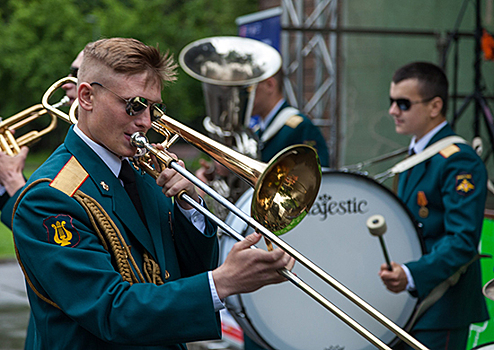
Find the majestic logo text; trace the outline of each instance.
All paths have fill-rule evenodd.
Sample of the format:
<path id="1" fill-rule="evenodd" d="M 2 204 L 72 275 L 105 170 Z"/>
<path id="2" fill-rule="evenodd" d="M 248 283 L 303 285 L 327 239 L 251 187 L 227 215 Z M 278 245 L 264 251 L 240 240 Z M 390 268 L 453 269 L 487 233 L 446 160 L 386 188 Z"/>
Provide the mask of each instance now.
<path id="1" fill-rule="evenodd" d="M 368 204 L 367 200 L 363 199 L 359 199 L 355 197 L 347 199 L 338 200 L 334 200 L 330 195 L 326 194 L 319 196 L 318 200 L 314 203 L 309 214 L 314 216 L 321 215 L 321 221 L 327 219 L 328 216 L 336 215 L 359 214 L 363 214 L 368 212 Z"/>

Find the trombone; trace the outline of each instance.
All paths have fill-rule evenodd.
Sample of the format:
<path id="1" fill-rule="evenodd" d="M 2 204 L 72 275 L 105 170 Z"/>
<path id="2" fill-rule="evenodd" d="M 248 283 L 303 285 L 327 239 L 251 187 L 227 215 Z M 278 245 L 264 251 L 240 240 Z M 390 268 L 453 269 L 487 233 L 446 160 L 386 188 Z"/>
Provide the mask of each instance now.
<path id="1" fill-rule="evenodd" d="M 22 146 L 29 146 L 43 136 L 54 130 L 57 124 L 57 116 L 70 123 L 67 114 L 59 112 L 59 108 L 65 105 L 69 102 L 69 98 L 65 95 L 57 104 L 51 105 L 47 102 L 52 94 L 65 83 L 70 82 L 77 84 L 77 79 L 72 77 L 65 77 L 54 83 L 44 94 L 41 104 L 37 104 L 18 113 L 0 122 L 0 150 L 10 156 L 14 156 L 18 154 Z M 14 136 L 11 130 L 16 130 L 47 114 L 47 113 L 52 117 L 49 125 L 43 129 L 39 130 L 32 130 L 16 138 Z M 52 111 L 57 111 L 56 115 Z"/>
<path id="2" fill-rule="evenodd" d="M 159 163 L 178 172 L 268 239 L 294 258 L 300 263 L 341 293 L 366 312 L 380 322 L 402 340 L 417 350 L 427 350 L 427 348 L 390 320 L 348 289 L 311 261 L 277 236 L 294 227 L 306 215 L 318 192 L 321 178 L 320 166 L 313 148 L 303 145 L 289 147 L 275 155 L 267 165 L 240 154 L 180 123 L 165 114 L 160 119 L 152 123 L 152 129 L 166 137 L 162 144 L 165 149 L 169 148 L 179 137 L 199 148 L 249 183 L 255 189 L 251 207 L 252 216 L 248 215 L 228 201 L 181 166 L 170 156 L 149 143 L 143 134 L 137 133 L 132 136 L 131 143 L 138 148 L 137 162 L 141 169 L 156 177 L 160 174 L 150 163 L 149 153 L 155 156 Z M 375 336 L 290 271 L 283 269 L 278 272 L 352 328 L 375 346 L 381 349 L 390 350 L 390 347 Z M 201 206 L 185 193 L 179 195 L 196 209 L 211 219 L 236 240 L 243 240 L 242 236 Z"/>
<path id="3" fill-rule="evenodd" d="M 334 288 L 416 350 L 429 350 L 418 341 L 303 255 L 278 237 L 298 224 L 307 213 L 317 196 L 321 179 L 321 171 L 315 150 L 311 147 L 304 145 L 296 145 L 281 151 L 266 164 L 252 159 L 225 146 L 209 138 L 163 114 L 159 120 L 153 121 L 152 128 L 166 138 L 161 144 L 166 150 L 180 137 L 205 152 L 226 167 L 238 175 L 255 188 L 251 209 L 251 217 L 238 208 L 177 163 L 175 159 L 165 152 L 150 144 L 143 133 L 135 133 L 131 138 L 131 144 L 138 149 L 133 161 L 143 171 L 156 178 L 161 171 L 153 166 L 151 155 L 158 161 L 157 167 L 164 166 L 175 170 L 263 235 L 267 239 L 275 244 L 312 272 Z M 391 350 L 390 347 L 324 297 L 292 272 L 282 268 L 279 273 L 352 328 L 380 350 Z M 202 206 L 183 191 L 178 196 L 213 221 L 227 233 L 237 240 L 244 240 L 240 234 Z M 75 120 L 75 107 L 70 110 L 68 120 Z"/>

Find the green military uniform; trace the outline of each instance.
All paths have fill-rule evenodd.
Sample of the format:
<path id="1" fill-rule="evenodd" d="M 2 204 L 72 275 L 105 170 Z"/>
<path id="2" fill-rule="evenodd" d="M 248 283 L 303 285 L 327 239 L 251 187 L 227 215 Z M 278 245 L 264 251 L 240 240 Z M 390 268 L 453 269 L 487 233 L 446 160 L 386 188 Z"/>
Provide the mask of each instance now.
<path id="1" fill-rule="evenodd" d="M 471 147 L 465 144 L 453 144 L 399 176 L 398 195 L 404 202 L 420 225 L 426 253 L 417 261 L 405 263 L 412 275 L 417 290 L 411 293 L 418 297 L 419 302 L 426 298 L 433 289 L 456 273 L 461 267 L 468 263 L 476 256 L 481 232 L 486 196 L 487 173 L 484 164 Z M 458 329 L 468 327 L 471 323 L 485 321 L 488 317 L 484 298 L 481 292 L 481 282 L 479 261 L 475 261 L 467 269 L 456 284 L 448 288 L 445 294 L 427 310 L 417 321 L 413 327 L 413 331 Z M 448 136 L 455 135 L 450 126 L 446 125 L 430 140 L 429 145 Z"/>
<path id="2" fill-rule="evenodd" d="M 289 146 L 297 144 L 306 144 L 312 146 L 316 149 L 320 160 L 321 166 L 325 167 L 329 167 L 329 154 L 326 143 L 318 127 L 316 127 L 308 117 L 297 111 L 289 117 L 281 128 L 271 137 L 267 140 L 261 143 L 261 161 L 267 162 L 280 151 Z M 275 123 L 277 118 L 284 109 L 290 107 L 285 101 L 267 126 L 266 131 L 271 124 Z M 259 130 L 255 132 L 262 140 L 262 134 Z"/>
<path id="3" fill-rule="evenodd" d="M 150 176 L 136 172 L 136 180 L 146 216 L 147 226 L 143 223 L 119 180 L 89 146 L 77 136 L 71 128 L 64 143 L 54 153 L 30 178 L 28 185 L 40 178 L 56 179 L 52 183 L 42 182 L 29 189 L 20 201 L 13 223 L 14 238 L 19 252 L 19 259 L 32 286 L 28 291 L 32 314 L 26 343 L 29 348 L 44 349 L 185 349 L 183 342 L 219 338 L 221 334 L 219 314 L 214 311 L 207 271 L 217 267 L 218 249 L 215 227 L 207 219 L 204 233 L 199 232 L 170 199 L 163 195 L 160 188 Z M 131 248 L 131 254 L 142 271 L 145 251 L 160 265 L 162 284 L 124 282 L 121 275 L 114 269 L 115 259 L 102 245 L 85 210 L 73 196 L 76 190 L 80 190 L 97 201 L 105 210 Z M 8 225 L 10 220 L 2 212 L 2 220 Z"/>

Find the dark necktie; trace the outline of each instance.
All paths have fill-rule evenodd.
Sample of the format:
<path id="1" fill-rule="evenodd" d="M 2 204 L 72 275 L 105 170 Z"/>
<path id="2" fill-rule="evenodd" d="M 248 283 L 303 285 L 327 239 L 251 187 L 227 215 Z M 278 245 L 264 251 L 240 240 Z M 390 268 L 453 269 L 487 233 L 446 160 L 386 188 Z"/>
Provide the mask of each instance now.
<path id="1" fill-rule="evenodd" d="M 146 222 L 144 212 L 142 205 L 137 188 L 135 177 L 135 173 L 131 166 L 127 160 L 122 161 L 121 169 L 119 175 L 119 179 L 121 179 L 124 184 L 124 188 L 129 196 L 135 207 L 143 223 L 146 225 Z"/>

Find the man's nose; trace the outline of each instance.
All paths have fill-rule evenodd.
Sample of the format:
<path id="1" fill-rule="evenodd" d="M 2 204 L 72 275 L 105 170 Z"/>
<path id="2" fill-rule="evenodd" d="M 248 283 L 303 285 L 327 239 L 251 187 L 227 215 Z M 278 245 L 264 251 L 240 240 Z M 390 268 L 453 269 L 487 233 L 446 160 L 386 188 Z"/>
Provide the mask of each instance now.
<path id="1" fill-rule="evenodd" d="M 150 129 L 152 124 L 151 117 L 151 112 L 149 106 L 148 106 L 145 111 L 144 111 L 137 116 L 136 117 L 135 121 L 136 125 L 141 126 L 145 128 L 148 130 Z"/>
<path id="2" fill-rule="evenodd" d="M 391 115 L 396 115 L 400 113 L 401 111 L 398 106 L 396 101 L 393 101 L 390 106 L 388 110 L 388 113 Z"/>
<path id="3" fill-rule="evenodd" d="M 66 83 L 61 86 L 62 89 L 66 91 L 71 89 L 75 87 L 75 84 L 70 82 L 68 83 Z"/>

